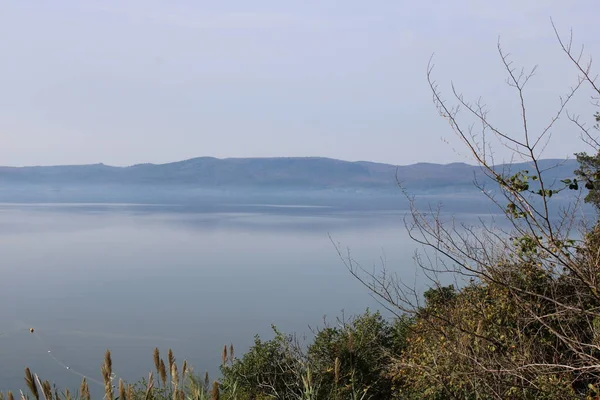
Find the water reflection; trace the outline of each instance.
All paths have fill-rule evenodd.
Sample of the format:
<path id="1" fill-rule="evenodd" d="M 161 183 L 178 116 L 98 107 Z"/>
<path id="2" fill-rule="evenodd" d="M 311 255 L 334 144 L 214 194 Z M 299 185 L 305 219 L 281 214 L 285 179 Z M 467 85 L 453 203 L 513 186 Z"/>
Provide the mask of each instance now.
<path id="1" fill-rule="evenodd" d="M 24 366 L 62 386 L 77 387 L 81 378 L 74 371 L 100 379 L 99 366 L 106 348 L 113 350 L 115 370 L 118 375 L 130 380 L 138 379 L 149 371 L 153 347 L 158 346 L 164 351 L 172 347 L 180 359 L 186 357 L 197 370 L 216 372 L 222 344 L 234 343 L 240 354 L 251 345 L 255 333 L 271 337 L 270 326 L 275 324 L 284 330 L 310 334 L 309 325 L 318 325 L 326 314 L 333 320 L 343 310 L 350 314 L 361 312 L 367 307 L 376 308 L 377 304 L 343 267 L 327 234 L 354 250 L 365 264 L 378 260 L 384 248 L 389 262 L 410 271 L 412 248 L 404 236 L 401 218 L 394 215 L 352 215 L 341 212 L 317 213 L 288 208 L 285 213 L 267 211 L 255 206 L 252 212 L 241 210 L 211 212 L 171 207 L 85 204 L 64 206 L 46 205 L 3 205 L 0 209 L 0 253 L 2 257 L 0 288 L 0 355 L 3 361 L 0 367 L 0 390 L 22 388 Z M 29 327 L 35 327 L 36 336 L 29 333 Z"/>

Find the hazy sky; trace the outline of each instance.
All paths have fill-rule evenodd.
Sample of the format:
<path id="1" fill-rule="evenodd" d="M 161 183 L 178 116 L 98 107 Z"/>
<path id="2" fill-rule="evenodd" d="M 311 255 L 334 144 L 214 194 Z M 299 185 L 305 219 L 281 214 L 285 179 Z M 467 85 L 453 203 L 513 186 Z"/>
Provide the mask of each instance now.
<path id="1" fill-rule="evenodd" d="M 125 165 L 142 162 L 168 162 L 194 157 L 317 156 L 406 164 L 422 161 L 442 162 L 468 161 L 447 123 L 437 115 L 425 75 L 428 59 L 435 52 L 435 76 L 449 100 L 449 84 L 452 80 L 469 100 L 483 96 L 500 127 L 519 135 L 518 99 L 505 82 L 506 77 L 496 49 L 498 35 L 517 66 L 540 66 L 527 94 L 533 129 L 541 128 L 558 104 L 558 99 L 576 79 L 576 72 L 559 49 L 550 24 L 550 16 L 565 34 L 573 27 L 577 45 L 584 43 L 591 54 L 600 54 L 600 28 L 595 17 L 595 0 L 423 1 L 232 0 L 228 1 L 172 0 L 0 0 L 0 165 L 32 165 L 98 163 Z M 559 125 L 544 157 L 564 157 L 584 148 L 572 124 Z M 592 122 L 588 91 L 583 93 L 569 108 Z"/>

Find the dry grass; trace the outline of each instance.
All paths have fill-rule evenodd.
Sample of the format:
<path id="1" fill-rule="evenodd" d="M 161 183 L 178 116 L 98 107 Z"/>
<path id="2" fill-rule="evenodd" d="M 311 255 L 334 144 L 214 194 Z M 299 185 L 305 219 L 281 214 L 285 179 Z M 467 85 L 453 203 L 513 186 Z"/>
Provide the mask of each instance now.
<path id="1" fill-rule="evenodd" d="M 102 400 L 214 400 L 220 398 L 219 382 L 214 381 L 211 388 L 208 372 L 204 375 L 204 380 L 193 376 L 191 368 L 185 359 L 179 369 L 172 350 L 168 350 L 167 363 L 162 359 L 158 348 L 155 348 L 153 354 L 155 372 L 150 372 L 147 378 L 135 384 L 127 383 L 120 378 L 117 387 L 113 382 L 114 378 L 112 360 L 110 350 L 106 351 L 101 369 L 104 386 L 104 395 Z M 39 377 L 28 368 L 25 368 L 25 382 L 29 393 L 20 392 L 20 400 L 91 400 L 90 390 L 87 380 L 83 378 L 79 388 L 74 394 L 67 390 L 61 393 L 47 380 L 42 381 Z M 9 391 L 5 394 L 0 392 L 0 400 L 15 400 L 14 394 Z M 230 346 L 227 359 L 233 360 L 233 346 Z M 158 385 L 155 385 L 154 374 L 159 377 Z M 227 355 L 227 345 L 223 353 Z M 117 392 L 115 398 L 115 388 Z"/>

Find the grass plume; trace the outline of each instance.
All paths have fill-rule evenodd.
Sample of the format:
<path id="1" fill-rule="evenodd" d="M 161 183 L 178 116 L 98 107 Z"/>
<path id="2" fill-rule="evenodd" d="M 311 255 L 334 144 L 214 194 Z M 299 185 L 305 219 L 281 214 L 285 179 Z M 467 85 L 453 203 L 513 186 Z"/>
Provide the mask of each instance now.
<path id="1" fill-rule="evenodd" d="M 52 400 L 52 388 L 50 382 L 47 380 L 43 381 L 45 382 L 40 382 L 39 378 L 36 373 L 35 377 L 38 383 L 42 389 L 42 395 L 43 393 L 45 399 L 48 400 Z M 58 400 L 58 399 L 59 398 L 55 399 Z"/>
<path id="2" fill-rule="evenodd" d="M 169 349 L 168 354 L 168 363 L 169 371 L 172 371 L 173 365 L 175 362 L 176 361 L 174 356 L 173 353 L 172 349 Z"/>
<path id="3" fill-rule="evenodd" d="M 119 379 L 119 400 L 126 400 L 127 398 L 125 390 L 125 386 L 123 380 L 121 379 Z"/>
<path id="4" fill-rule="evenodd" d="M 211 393 L 211 400 L 219 400 L 220 396 L 219 383 L 216 381 L 214 381 Z"/>
<path id="5" fill-rule="evenodd" d="M 223 348 L 222 355 L 222 365 L 226 365 L 228 359 L 228 355 L 227 346 L 226 344 Z"/>
<path id="6" fill-rule="evenodd" d="M 25 381 L 27 386 L 32 394 L 36 400 L 40 399 L 38 388 L 36 384 L 35 380 L 29 368 L 25 368 Z"/>
<path id="7" fill-rule="evenodd" d="M 80 387 L 80 394 L 81 400 L 90 400 L 90 395 L 88 383 L 86 378 L 83 378 Z"/>
<path id="8" fill-rule="evenodd" d="M 162 382 L 163 387 L 166 387 L 167 376 L 166 371 L 166 367 L 164 362 L 165 361 L 161 359 L 160 362 L 160 372 L 159 370 L 160 379 Z"/>
<path id="9" fill-rule="evenodd" d="M 105 354 L 104 362 L 101 368 L 102 376 L 103 374 L 105 394 L 106 399 L 113 399 L 112 376 L 112 363 L 111 354 L 108 349 Z"/>
<path id="10" fill-rule="evenodd" d="M 157 374 L 161 375 L 160 374 L 160 361 L 161 361 L 160 357 L 160 353 L 158 348 L 156 347 L 154 350 L 153 354 L 153 358 L 154 364 Z"/>
<path id="11" fill-rule="evenodd" d="M 145 396 L 145 400 L 151 400 L 152 398 L 152 393 L 154 386 L 154 380 L 152 372 L 150 372 L 149 375 L 147 383 Z"/>
<path id="12" fill-rule="evenodd" d="M 186 376 L 188 373 L 188 369 L 187 360 L 184 360 L 182 366 L 182 381 L 184 381 Z"/>

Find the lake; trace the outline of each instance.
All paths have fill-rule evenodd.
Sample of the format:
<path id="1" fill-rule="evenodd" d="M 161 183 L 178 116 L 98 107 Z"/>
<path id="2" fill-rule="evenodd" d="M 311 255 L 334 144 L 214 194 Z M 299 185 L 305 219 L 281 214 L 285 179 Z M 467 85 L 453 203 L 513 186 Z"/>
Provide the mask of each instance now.
<path id="1" fill-rule="evenodd" d="M 77 388 L 83 375 L 90 377 L 90 389 L 100 391 L 100 367 L 105 349 L 112 350 L 114 370 L 117 376 L 129 381 L 139 380 L 153 368 L 152 349 L 158 346 L 164 355 L 172 347 L 179 362 L 186 358 L 198 373 L 217 374 L 222 345 L 233 343 L 238 357 L 252 344 L 255 333 L 266 339 L 272 338 L 271 323 L 286 332 L 311 335 L 310 327 L 322 326 L 324 315 L 332 322 L 343 313 L 349 316 L 379 305 L 348 272 L 339 258 L 329 236 L 351 251 L 357 259 L 368 268 L 386 258 L 388 264 L 412 282 L 416 279 L 412 256 L 416 245 L 407 238 L 402 218 L 406 212 L 348 212 L 306 207 L 275 207 L 259 204 L 207 212 L 194 207 L 84 204 L 57 205 L 47 204 L 2 204 L 0 208 L 0 251 L 2 255 L 0 295 L 0 391 L 24 388 L 23 371 L 25 367 L 63 388 Z"/>

